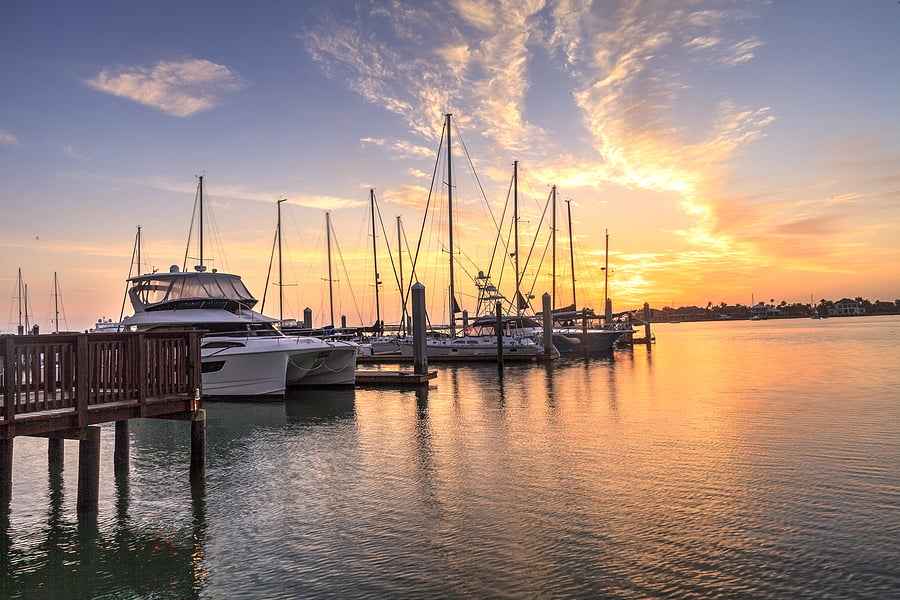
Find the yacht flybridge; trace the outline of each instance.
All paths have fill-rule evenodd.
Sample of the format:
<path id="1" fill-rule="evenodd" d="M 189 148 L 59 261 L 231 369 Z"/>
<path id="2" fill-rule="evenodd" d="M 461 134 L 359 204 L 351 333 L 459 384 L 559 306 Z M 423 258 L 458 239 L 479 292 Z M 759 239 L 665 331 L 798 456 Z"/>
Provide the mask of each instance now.
<path id="1" fill-rule="evenodd" d="M 257 302 L 237 275 L 208 271 L 199 267 L 194 272 L 182 271 L 175 265 L 166 273 L 153 273 L 130 278 L 128 295 L 135 314 L 122 320 L 122 326 L 127 330 L 146 331 L 159 328 L 186 328 L 206 331 L 201 343 L 201 351 L 204 394 L 216 396 L 282 395 L 287 387 L 297 386 L 354 384 L 357 346 L 349 342 L 327 342 L 311 337 L 288 337 L 276 327 L 277 320 L 251 310 Z"/>

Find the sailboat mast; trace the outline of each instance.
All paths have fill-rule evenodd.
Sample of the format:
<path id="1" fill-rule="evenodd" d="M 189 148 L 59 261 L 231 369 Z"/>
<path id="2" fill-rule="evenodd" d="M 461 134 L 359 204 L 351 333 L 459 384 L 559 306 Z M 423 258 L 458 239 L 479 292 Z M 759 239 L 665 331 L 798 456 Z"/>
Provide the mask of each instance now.
<path id="1" fill-rule="evenodd" d="M 141 226 L 138 224 L 137 229 L 135 243 L 135 248 L 137 263 L 137 270 L 136 275 L 141 275 L 141 250 L 140 246 L 141 240 Z"/>
<path id="2" fill-rule="evenodd" d="M 18 335 L 24 335 L 23 316 L 23 304 L 25 300 L 24 294 L 25 294 L 21 268 L 18 268 L 17 286 L 18 294 Z M 25 310 L 26 320 L 27 324 L 27 307 Z"/>
<path id="3" fill-rule="evenodd" d="M 404 285 L 402 250 L 401 217 L 401 215 L 397 215 L 396 219 L 397 229 L 398 260 L 399 264 L 399 286 L 401 298 L 401 321 L 400 326 L 401 332 L 405 334 L 406 330 L 406 319 L 407 315 L 406 296 Z"/>
<path id="4" fill-rule="evenodd" d="M 329 303 L 330 315 L 330 323 L 331 327 L 334 327 L 333 285 L 332 274 L 331 245 L 331 229 L 330 212 L 326 212 L 326 240 L 327 250 L 328 272 Z"/>
<path id="5" fill-rule="evenodd" d="M 201 271 L 204 265 L 203 228 L 203 176 L 199 176 L 199 258 Z"/>
<path id="6" fill-rule="evenodd" d="M 447 142 L 447 177 L 448 193 L 449 253 L 449 291 L 450 297 L 449 301 L 450 307 L 450 332 L 451 338 L 456 337 L 456 311 L 455 286 L 454 255 L 453 222 L 453 199 L 452 166 L 451 125 L 451 113 L 446 113 L 446 120 Z"/>
<path id="7" fill-rule="evenodd" d="M 278 277 L 279 299 L 279 320 L 283 322 L 284 318 L 283 311 L 283 272 L 282 249 L 282 234 L 281 211 L 281 204 L 287 200 L 285 199 L 279 199 L 277 202 L 277 225 L 278 257 Z"/>
<path id="8" fill-rule="evenodd" d="M 557 208 L 556 204 L 557 198 L 557 188 L 554 184 L 551 189 L 552 207 L 552 225 L 551 229 L 552 245 L 552 303 L 552 310 L 556 308 L 557 291 L 556 286 L 557 281 L 556 262 L 556 256 Z"/>
<path id="9" fill-rule="evenodd" d="M 375 325 L 377 333 L 381 333 L 380 305 L 378 287 L 379 289 L 379 276 L 377 262 L 376 226 L 375 217 L 375 199 L 374 188 L 370 188 L 370 200 L 371 216 L 372 236 L 373 258 L 374 279 L 375 291 L 376 319 Z"/>
<path id="10" fill-rule="evenodd" d="M 54 272 L 54 287 L 53 285 L 54 293 L 54 303 L 55 325 L 55 333 L 59 333 L 59 309 L 58 300 L 59 294 L 57 272 Z"/>
<path id="11" fill-rule="evenodd" d="M 605 231 L 605 255 L 604 278 L 604 311 L 608 319 L 609 316 L 609 311 L 607 310 L 608 300 L 608 278 L 609 268 L 608 263 L 609 255 L 608 257 L 609 249 L 609 239 L 608 228 Z"/>
<path id="12" fill-rule="evenodd" d="M 567 207 L 568 225 L 569 244 L 570 254 L 571 272 L 572 294 L 574 310 L 578 310 L 576 297 L 574 252 L 572 228 L 571 207 L 571 200 L 566 200 Z"/>
<path id="13" fill-rule="evenodd" d="M 514 168 L 513 175 L 513 182 L 514 186 L 513 193 L 513 199 L 514 249 L 515 279 L 515 295 L 516 315 L 521 315 L 521 304 L 522 298 L 520 290 L 519 253 L 518 226 L 519 219 L 518 216 L 518 160 L 513 163 Z"/>

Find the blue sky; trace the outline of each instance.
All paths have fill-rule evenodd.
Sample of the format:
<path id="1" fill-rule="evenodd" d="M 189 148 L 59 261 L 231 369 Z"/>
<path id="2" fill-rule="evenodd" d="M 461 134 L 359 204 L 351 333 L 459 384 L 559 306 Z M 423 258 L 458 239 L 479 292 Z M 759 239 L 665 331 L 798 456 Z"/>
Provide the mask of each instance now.
<path id="1" fill-rule="evenodd" d="M 322 313 L 324 212 L 331 211 L 344 262 L 339 309 L 352 322 L 372 319 L 366 203 L 373 186 L 389 231 L 399 214 L 410 237 L 419 232 L 445 111 L 452 112 L 494 211 L 503 208 L 513 161 L 521 161 L 524 237 L 540 238 L 539 213 L 552 184 L 572 203 L 580 297 L 598 308 L 602 302 L 604 231 L 610 232 L 610 293 L 618 307 L 750 302 L 751 296 L 794 302 L 861 295 L 873 301 L 900 298 L 900 74 L 900 4 L 892 0 L 768 2 L 697 1 L 511 2 L 456 0 L 445 2 L 13 2 L 0 6 L 0 201 L 5 216 L 0 225 L 0 287 L 13 307 L 19 267 L 28 285 L 33 320 L 47 328 L 53 271 L 58 273 L 69 328 L 84 329 L 100 316 L 118 316 L 136 227 L 140 224 L 150 260 L 157 269 L 182 262 L 198 174 L 204 174 L 224 254 L 218 267 L 239 273 L 258 297 L 263 296 L 278 198 L 288 198 L 285 237 L 291 247 L 291 310 Z M 494 235 L 483 207 L 459 178 L 459 248 L 476 262 L 487 264 Z M 532 268 L 536 294 L 549 290 L 546 265 Z M 386 283 L 387 320 L 396 304 Z M 426 285 L 439 291 L 443 284 L 420 273 Z"/>

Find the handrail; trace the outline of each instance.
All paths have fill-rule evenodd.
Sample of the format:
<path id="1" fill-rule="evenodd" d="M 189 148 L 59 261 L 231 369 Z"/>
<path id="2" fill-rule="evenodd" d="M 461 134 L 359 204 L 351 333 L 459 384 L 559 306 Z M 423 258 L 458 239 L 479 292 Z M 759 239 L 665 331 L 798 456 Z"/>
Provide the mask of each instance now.
<path id="1" fill-rule="evenodd" d="M 18 417 L 45 412 L 76 411 L 79 427 L 88 423 L 87 413 L 89 409 L 116 403 L 135 403 L 141 406 L 164 397 L 179 396 L 193 397 L 201 388 L 200 333 L 195 331 L 165 330 L 144 333 L 128 332 L 78 334 L 0 335 L 0 401 L 2 422 L 9 424 Z"/>

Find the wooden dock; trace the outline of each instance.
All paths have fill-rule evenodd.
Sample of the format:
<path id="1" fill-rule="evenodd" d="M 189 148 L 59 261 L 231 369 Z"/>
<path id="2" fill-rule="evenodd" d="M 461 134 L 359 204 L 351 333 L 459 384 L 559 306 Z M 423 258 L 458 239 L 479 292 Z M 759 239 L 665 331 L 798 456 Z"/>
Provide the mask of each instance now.
<path id="1" fill-rule="evenodd" d="M 425 384 L 429 381 L 437 377 L 437 371 L 431 371 L 424 373 L 415 373 L 411 371 L 384 371 L 369 369 L 357 370 L 355 376 L 355 381 L 357 385 L 369 386 L 378 385 L 416 385 Z"/>
<path id="2" fill-rule="evenodd" d="M 128 469 L 128 421 L 134 418 L 159 418 L 191 421 L 191 478 L 202 477 L 205 470 L 205 414 L 200 405 L 201 387 L 200 332 L 165 331 L 149 333 L 49 334 L 45 335 L 0 336 L 0 497 L 0 504 L 8 507 L 11 494 L 13 441 L 16 436 L 35 436 L 49 438 L 48 456 L 50 461 L 62 461 L 62 440 L 75 439 L 80 441 L 78 511 L 96 512 L 99 481 L 99 423 L 116 422 L 115 464 L 117 469 Z"/>

